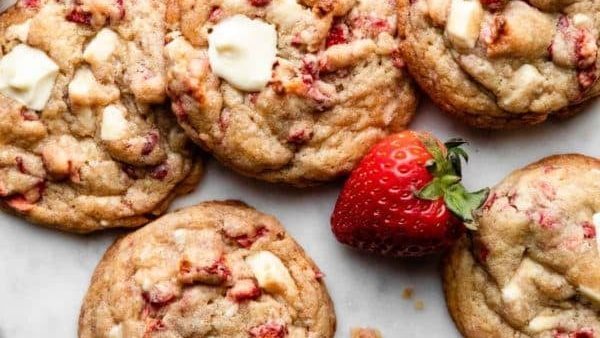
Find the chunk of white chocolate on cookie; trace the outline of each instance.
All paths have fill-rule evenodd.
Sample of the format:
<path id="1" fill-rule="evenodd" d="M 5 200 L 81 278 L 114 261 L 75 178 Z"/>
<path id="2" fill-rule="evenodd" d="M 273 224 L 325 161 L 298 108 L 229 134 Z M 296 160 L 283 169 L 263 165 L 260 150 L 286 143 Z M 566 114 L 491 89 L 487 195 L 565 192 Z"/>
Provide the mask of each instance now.
<path id="1" fill-rule="evenodd" d="M 446 26 L 446 33 L 448 38 L 453 45 L 458 48 L 467 49 L 474 47 L 478 39 L 481 23 L 484 14 L 482 6 L 478 0 L 452 0 Z"/>
<path id="2" fill-rule="evenodd" d="M 0 59 L 0 93 L 17 101 L 34 110 L 43 110 L 51 95 L 59 69 L 55 62 L 46 55 L 43 51 L 22 44 L 15 47 L 7 54 Z"/>
<path id="3" fill-rule="evenodd" d="M 126 115 L 126 110 L 120 106 L 114 105 L 109 105 L 103 110 L 102 114 L 101 131 L 100 136 L 102 140 L 107 141 L 113 141 L 117 140 L 122 139 L 127 136 L 128 132 L 128 122 L 125 117 Z"/>
<path id="4" fill-rule="evenodd" d="M 429 17 L 430 17 L 434 25 L 440 27 L 445 27 L 447 18 L 451 2 L 451 0 L 427 0 L 427 5 Z"/>
<path id="5" fill-rule="evenodd" d="M 499 96 L 499 104 L 500 106 L 512 111 L 526 111 L 531 103 L 543 89 L 543 84 L 545 80 L 544 76 L 533 66 L 526 63 L 513 73 L 508 86 Z"/>
<path id="6" fill-rule="evenodd" d="M 108 61 L 115 51 L 117 47 L 119 42 L 119 38 L 117 34 L 112 30 L 108 28 L 104 28 L 98 32 L 98 33 L 87 46 L 84 51 L 83 56 L 84 60 L 93 65 L 99 63 Z"/>
<path id="7" fill-rule="evenodd" d="M 271 79 L 272 67 L 276 59 L 277 47 L 277 33 L 274 26 L 257 19 L 251 19 L 242 15 L 236 15 L 221 22 L 215 26 L 208 38 L 208 54 L 211 67 L 214 73 L 238 89 L 246 91 L 261 91 Z"/>
<path id="8" fill-rule="evenodd" d="M 6 37 L 9 39 L 16 39 L 26 44 L 28 37 L 31 24 L 31 19 L 29 19 L 22 23 L 13 25 L 7 28 L 6 33 Z"/>
<path id="9" fill-rule="evenodd" d="M 77 70 L 73 78 L 68 87 L 69 98 L 72 104 L 78 106 L 90 106 L 107 104 L 117 99 L 120 95 L 119 91 L 116 87 L 109 85 L 103 85 L 99 83 L 90 69 L 86 67 L 84 67 Z"/>
<path id="10" fill-rule="evenodd" d="M 258 282 L 259 286 L 270 293 L 291 296 L 295 295 L 298 291 L 295 283 L 290 273 L 281 260 L 275 255 L 268 251 L 261 251 L 246 257 L 245 261 L 249 266 Z"/>

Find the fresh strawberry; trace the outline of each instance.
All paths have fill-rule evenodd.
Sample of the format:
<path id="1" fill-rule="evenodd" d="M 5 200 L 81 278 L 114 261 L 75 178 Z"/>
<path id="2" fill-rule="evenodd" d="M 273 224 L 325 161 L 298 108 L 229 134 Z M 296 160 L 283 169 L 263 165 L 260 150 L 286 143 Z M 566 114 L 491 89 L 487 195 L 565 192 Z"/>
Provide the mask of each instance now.
<path id="1" fill-rule="evenodd" d="M 464 231 L 464 223 L 470 224 L 473 219 L 473 211 L 481 206 L 489 193 L 487 188 L 474 193 L 468 193 L 461 184 L 461 159 L 467 160 L 467 154 L 460 146 L 466 142 L 458 139 L 451 140 L 444 145 L 429 134 L 406 131 L 388 137 L 373 147 L 351 174 L 338 199 L 331 219 L 332 231 L 340 242 L 359 249 L 388 256 L 419 256 L 439 251 L 451 245 Z"/>

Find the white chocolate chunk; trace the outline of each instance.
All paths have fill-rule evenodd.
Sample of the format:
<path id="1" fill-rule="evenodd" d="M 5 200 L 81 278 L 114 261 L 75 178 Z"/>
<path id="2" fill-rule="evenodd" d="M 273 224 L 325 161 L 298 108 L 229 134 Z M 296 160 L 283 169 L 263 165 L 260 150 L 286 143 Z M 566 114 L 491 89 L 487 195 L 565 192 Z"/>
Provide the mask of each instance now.
<path id="1" fill-rule="evenodd" d="M 293 279 L 288 270 L 279 258 L 269 251 L 261 251 L 246 257 L 245 261 L 250 267 L 260 287 L 271 293 L 278 294 L 282 294 L 290 296 L 297 294 L 297 288 Z"/>
<path id="2" fill-rule="evenodd" d="M 478 0 L 452 0 L 446 26 L 446 33 L 451 43 L 456 47 L 465 49 L 474 47 L 477 41 L 479 35 L 482 18 L 484 13 L 481 5 Z"/>
<path id="3" fill-rule="evenodd" d="M 87 68 L 81 68 L 76 71 L 72 80 L 69 84 L 68 89 L 69 97 L 72 102 L 78 104 L 86 105 L 90 104 L 89 99 L 92 95 L 92 93 L 95 89 L 97 82 L 92 72 Z"/>
<path id="4" fill-rule="evenodd" d="M 21 44 L 14 47 L 12 51 L 4 56 L 0 61 L 0 93 L 5 95 L 23 104 L 29 108 L 35 110 L 43 110 L 50 97 L 59 69 L 59 68 L 43 51 Z"/>
<path id="5" fill-rule="evenodd" d="M 109 332 L 108 338 L 123 338 L 123 334 L 122 325 L 120 324 L 113 326 Z"/>
<path id="6" fill-rule="evenodd" d="M 175 243 L 179 246 L 184 246 L 186 242 L 187 232 L 187 230 L 183 229 L 178 229 L 174 231 L 173 236 Z"/>
<path id="7" fill-rule="evenodd" d="M 559 326 L 560 322 L 560 317 L 556 316 L 547 316 L 541 315 L 534 318 L 529 322 L 528 327 L 532 332 L 536 333 L 550 330 Z"/>
<path id="8" fill-rule="evenodd" d="M 502 299 L 506 302 L 512 302 L 519 299 L 522 295 L 522 291 L 518 285 L 517 284 L 517 283 L 512 282 L 505 286 L 502 290 Z"/>
<path id="9" fill-rule="evenodd" d="M 83 59 L 90 63 L 94 64 L 107 61 L 112 55 L 116 49 L 119 42 L 119 38 L 117 34 L 113 30 L 106 28 L 102 28 L 94 38 L 87 46 L 83 54 Z"/>
<path id="10" fill-rule="evenodd" d="M 427 0 L 428 13 L 433 23 L 438 26 L 442 26 L 442 27 L 446 24 L 446 20 L 448 13 L 449 8 L 451 3 L 450 0 Z"/>
<path id="11" fill-rule="evenodd" d="M 12 39 L 17 39 L 25 43 L 27 42 L 28 37 L 31 24 L 31 19 L 28 20 L 20 24 L 16 24 L 9 27 L 8 27 L 6 35 L 7 35 L 7 38 Z"/>
<path id="12" fill-rule="evenodd" d="M 102 117 L 101 132 L 101 139 L 107 141 L 111 141 L 118 140 L 123 138 L 127 135 L 128 127 L 128 122 L 125 117 L 126 112 L 124 109 L 114 105 L 108 105 L 103 111 Z"/>
<path id="13" fill-rule="evenodd" d="M 514 107 L 514 110 L 525 110 L 535 98 L 538 92 L 542 90 L 542 86 L 544 82 L 545 78 L 534 66 L 527 64 L 522 66 L 515 72 L 510 80 L 509 87 L 504 96 L 502 94 L 499 102 L 501 106 Z"/>
<path id="14" fill-rule="evenodd" d="M 593 19 L 589 16 L 584 14 L 578 13 L 573 16 L 572 19 L 573 24 L 578 28 L 592 28 L 593 26 Z"/>
<path id="15" fill-rule="evenodd" d="M 242 15 L 236 15 L 217 24 L 208 38 L 209 45 L 208 54 L 211 67 L 214 73 L 228 82 L 236 88 L 246 91 L 259 91 L 263 89 L 271 78 L 272 67 L 276 59 L 277 48 L 277 34 L 274 26 L 257 19 L 252 20 Z"/>

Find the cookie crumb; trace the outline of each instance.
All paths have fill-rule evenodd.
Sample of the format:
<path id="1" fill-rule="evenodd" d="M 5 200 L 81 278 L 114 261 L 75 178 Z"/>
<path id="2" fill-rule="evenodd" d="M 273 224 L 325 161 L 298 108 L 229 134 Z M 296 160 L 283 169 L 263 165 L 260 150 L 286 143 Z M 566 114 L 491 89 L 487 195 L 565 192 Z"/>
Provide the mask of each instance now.
<path id="1" fill-rule="evenodd" d="M 419 310 L 423 310 L 425 306 L 424 302 L 421 300 L 417 300 L 416 302 L 415 300 L 414 307 L 415 309 L 421 311 Z"/>
<path id="2" fill-rule="evenodd" d="M 414 289 L 409 287 L 408 287 L 404 289 L 402 293 L 402 297 L 405 299 L 412 299 L 412 298 L 414 294 Z"/>
<path id="3" fill-rule="evenodd" d="M 353 328 L 351 331 L 351 338 L 382 338 L 381 332 L 379 330 L 370 328 Z"/>

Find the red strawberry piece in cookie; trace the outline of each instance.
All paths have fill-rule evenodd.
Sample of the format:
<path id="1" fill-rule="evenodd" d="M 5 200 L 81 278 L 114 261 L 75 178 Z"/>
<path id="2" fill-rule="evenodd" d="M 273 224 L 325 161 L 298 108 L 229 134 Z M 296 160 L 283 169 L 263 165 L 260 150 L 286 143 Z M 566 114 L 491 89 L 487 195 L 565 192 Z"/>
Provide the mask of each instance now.
<path id="1" fill-rule="evenodd" d="M 233 299 L 237 302 L 243 302 L 249 300 L 253 300 L 259 298 L 262 294 L 261 290 L 258 285 L 254 279 L 242 279 L 237 281 L 231 289 L 227 293 L 228 296 Z"/>
<path id="2" fill-rule="evenodd" d="M 387 256 L 419 256 L 439 251 L 450 246 L 464 231 L 464 224 L 473 221 L 473 211 L 481 206 L 487 198 L 488 190 L 484 189 L 474 193 L 468 193 L 461 184 L 461 158 L 466 158 L 466 154 L 460 146 L 466 142 L 459 140 L 452 140 L 443 145 L 428 134 L 408 131 L 390 136 L 374 146 L 350 175 L 338 199 L 331 219 L 332 231 L 340 242 L 359 249 Z"/>
<path id="3" fill-rule="evenodd" d="M 331 28 L 326 39 L 326 48 L 337 44 L 343 44 L 348 42 L 350 33 L 348 26 L 344 23 L 338 23 Z"/>
<path id="4" fill-rule="evenodd" d="M 185 259 L 180 262 L 179 273 L 179 280 L 186 284 L 192 284 L 197 282 L 212 285 L 216 285 L 223 284 L 228 279 L 231 274 L 231 272 L 225 263 L 224 258 L 221 257 L 208 266 L 196 266 L 191 262 Z"/>
<path id="5" fill-rule="evenodd" d="M 287 336 L 288 331 L 286 326 L 278 323 L 274 323 L 270 322 L 272 323 L 267 323 L 262 325 L 251 328 L 249 332 L 251 338 L 283 338 Z"/>

